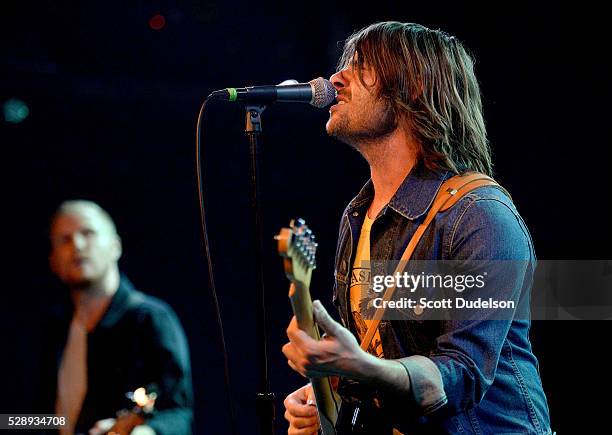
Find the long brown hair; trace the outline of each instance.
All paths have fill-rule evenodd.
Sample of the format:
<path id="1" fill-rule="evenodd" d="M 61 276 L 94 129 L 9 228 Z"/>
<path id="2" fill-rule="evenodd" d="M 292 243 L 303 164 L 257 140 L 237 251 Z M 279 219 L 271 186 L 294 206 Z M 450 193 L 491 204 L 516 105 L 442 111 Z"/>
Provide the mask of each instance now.
<path id="1" fill-rule="evenodd" d="M 363 82 L 360 72 L 363 64 L 371 66 L 377 74 L 379 97 L 388 100 L 397 120 L 405 120 L 419 144 L 419 157 L 429 169 L 449 169 L 457 173 L 476 171 L 491 175 L 493 171 L 490 149 L 486 135 L 479 85 L 475 76 L 473 58 L 456 38 L 440 30 L 432 30 L 419 24 L 394 22 L 382 22 L 373 24 L 358 31 L 347 39 L 338 67 L 342 69 L 351 65 L 357 69 L 359 79 Z"/>

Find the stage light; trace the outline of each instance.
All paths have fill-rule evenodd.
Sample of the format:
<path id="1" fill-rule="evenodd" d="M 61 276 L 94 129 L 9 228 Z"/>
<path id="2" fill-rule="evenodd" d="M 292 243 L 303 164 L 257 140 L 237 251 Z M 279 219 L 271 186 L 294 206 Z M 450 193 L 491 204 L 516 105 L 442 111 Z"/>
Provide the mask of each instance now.
<path id="1" fill-rule="evenodd" d="M 159 31 L 165 27 L 166 21 L 164 16 L 159 14 L 155 14 L 149 21 L 149 26 L 151 29 Z"/>
<path id="2" fill-rule="evenodd" d="M 17 124 L 23 121 L 28 117 L 29 113 L 29 109 L 25 103 L 25 102 L 17 98 L 13 98 L 6 101 L 3 105 L 3 112 L 5 121 L 11 123 Z"/>

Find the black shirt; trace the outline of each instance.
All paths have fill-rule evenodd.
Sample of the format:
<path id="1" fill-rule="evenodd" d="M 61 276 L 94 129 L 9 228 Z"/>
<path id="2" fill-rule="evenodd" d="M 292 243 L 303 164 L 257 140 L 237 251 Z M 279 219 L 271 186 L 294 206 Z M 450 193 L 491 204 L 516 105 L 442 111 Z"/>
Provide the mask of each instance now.
<path id="1" fill-rule="evenodd" d="M 86 433 L 100 419 L 115 417 L 119 409 L 130 409 L 132 405 L 125 394 L 140 387 L 156 390 L 155 414 L 146 422 L 158 435 L 175 434 L 191 434 L 191 426 L 193 417 L 191 373 L 188 347 L 185 335 L 173 310 L 163 301 L 135 290 L 127 278 L 122 276 L 119 288 L 113 297 L 106 313 L 87 339 L 87 392 L 76 427 L 76 433 Z M 39 390 L 39 413 L 54 413 L 57 388 L 57 376 L 73 312 L 72 304 L 68 303 L 56 310 L 51 320 L 44 330 L 44 354 L 41 362 L 43 379 Z"/>

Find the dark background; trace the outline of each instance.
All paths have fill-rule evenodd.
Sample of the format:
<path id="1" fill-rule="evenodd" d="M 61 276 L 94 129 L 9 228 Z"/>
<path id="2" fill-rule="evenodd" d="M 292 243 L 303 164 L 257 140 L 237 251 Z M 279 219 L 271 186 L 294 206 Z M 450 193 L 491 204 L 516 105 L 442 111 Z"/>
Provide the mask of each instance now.
<path id="1" fill-rule="evenodd" d="M 493 2 L 487 7 L 461 2 L 294 3 L 188 1 L 72 2 L 35 1 L 3 2 L 0 15 L 0 104 L 17 97 L 28 105 L 31 115 L 17 125 L 0 120 L 4 255 L 3 273 L 0 413 L 26 411 L 37 390 L 31 378 L 38 365 L 36 333 L 40 316 L 61 294 L 47 269 L 48 243 L 46 233 L 49 216 L 61 200 L 84 197 L 98 202 L 114 216 L 125 246 L 121 266 L 138 288 L 170 302 L 180 317 L 191 346 L 196 406 L 195 430 L 199 434 L 229 433 L 220 347 L 200 235 L 194 156 L 196 115 L 205 95 L 220 87 L 273 84 L 292 77 L 300 81 L 332 74 L 343 41 L 352 31 L 378 20 L 410 21 L 445 30 L 463 40 L 475 55 L 498 181 L 508 188 L 532 232 L 540 259 L 610 259 L 609 179 L 609 37 L 604 12 L 584 2 L 560 4 Z M 269 370 L 276 398 L 278 434 L 286 430 L 281 401 L 304 381 L 288 367 L 280 351 L 290 315 L 286 281 L 271 237 L 293 217 L 302 216 L 316 232 L 320 247 L 312 292 L 329 306 L 337 227 L 343 208 L 368 177 L 367 165 L 351 149 L 326 137 L 323 126 L 328 112 L 301 105 L 276 105 L 264 112 L 261 162 Z M 257 383 L 253 249 L 250 236 L 248 143 L 243 134 L 245 114 L 239 105 L 214 103 L 207 110 L 204 129 L 204 168 L 213 260 L 229 351 L 233 396 L 240 434 L 257 433 L 254 403 Z M 609 403 L 609 365 L 603 356 L 610 341 L 610 322 L 535 322 L 531 336 L 550 404 L 553 426 L 559 433 L 587 433 L 584 428 L 606 427 L 607 415 L 597 407 Z M 152 30 L 148 20 L 161 13 L 167 22 L 161 30 Z"/>

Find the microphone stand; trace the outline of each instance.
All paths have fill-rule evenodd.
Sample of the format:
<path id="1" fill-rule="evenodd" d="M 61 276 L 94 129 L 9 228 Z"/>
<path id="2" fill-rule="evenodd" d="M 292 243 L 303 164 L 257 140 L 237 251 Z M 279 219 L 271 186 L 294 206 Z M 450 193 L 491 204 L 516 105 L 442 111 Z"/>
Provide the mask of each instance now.
<path id="1" fill-rule="evenodd" d="M 258 350 L 259 370 L 259 390 L 256 396 L 256 410 L 258 419 L 260 435 L 274 435 L 274 429 L 273 424 L 275 416 L 274 402 L 275 396 L 270 390 L 268 371 L 264 282 L 262 254 L 262 223 L 260 206 L 258 176 L 258 138 L 262 130 L 261 125 L 261 114 L 265 109 L 266 105 L 250 105 L 246 104 L 246 123 L 245 132 L 249 139 L 251 163 L 251 206 L 253 218 L 252 230 L 255 250 L 254 257 L 254 264 L 256 272 L 256 318 L 257 338 L 259 342 Z"/>

